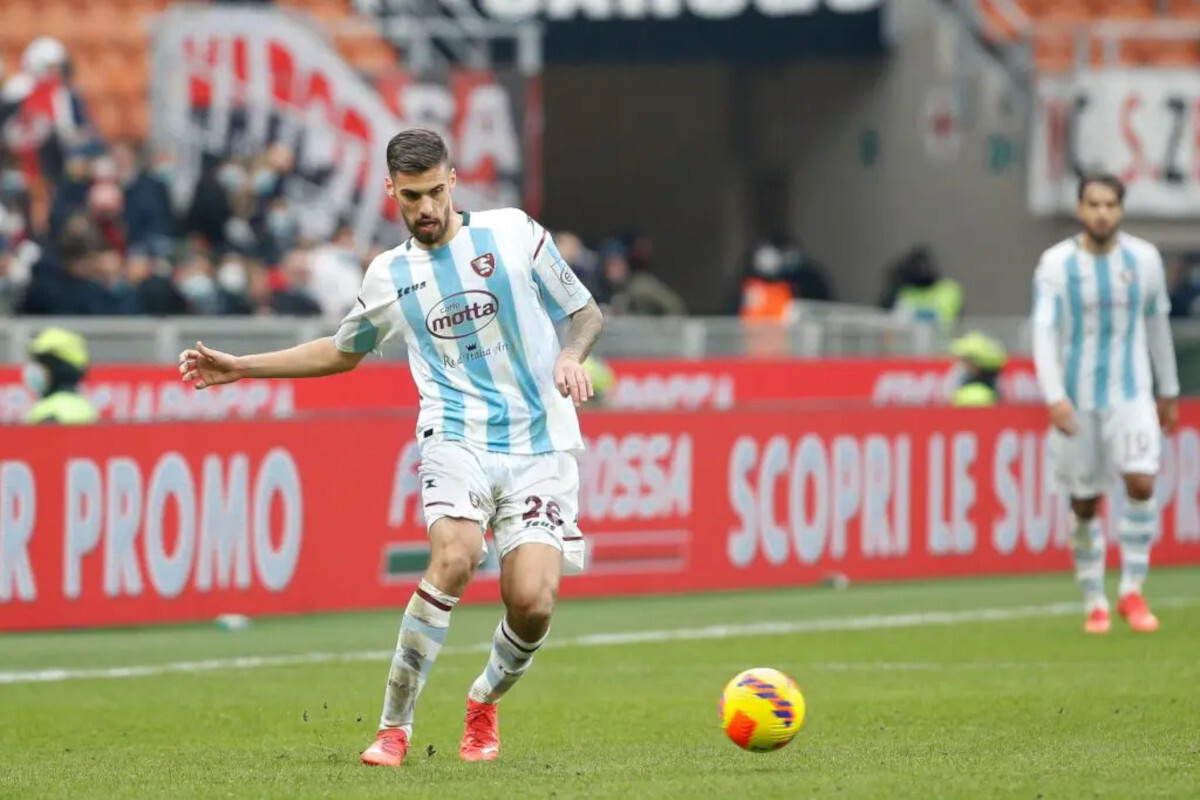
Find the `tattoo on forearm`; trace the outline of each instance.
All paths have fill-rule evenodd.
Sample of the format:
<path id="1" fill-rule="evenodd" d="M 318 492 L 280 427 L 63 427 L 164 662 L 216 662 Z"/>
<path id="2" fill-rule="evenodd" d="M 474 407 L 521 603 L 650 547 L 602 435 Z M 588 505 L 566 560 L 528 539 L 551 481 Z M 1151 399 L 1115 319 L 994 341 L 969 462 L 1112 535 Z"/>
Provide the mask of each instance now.
<path id="1" fill-rule="evenodd" d="M 599 337 L 603 327 L 603 316 L 594 301 L 590 301 L 587 305 L 573 314 L 566 335 L 566 341 L 563 350 L 576 353 L 581 361 L 587 357 Z"/>

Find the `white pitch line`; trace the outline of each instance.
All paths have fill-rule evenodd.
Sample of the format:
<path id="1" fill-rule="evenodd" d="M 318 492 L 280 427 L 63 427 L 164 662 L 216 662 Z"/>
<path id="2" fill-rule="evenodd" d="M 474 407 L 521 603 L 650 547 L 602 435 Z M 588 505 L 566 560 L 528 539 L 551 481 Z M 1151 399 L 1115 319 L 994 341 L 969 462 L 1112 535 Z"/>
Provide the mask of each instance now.
<path id="1" fill-rule="evenodd" d="M 924 612 L 740 624 L 715 625 L 702 627 L 592 634 L 547 642 L 547 646 L 558 649 L 688 641 L 830 632 L 844 632 L 997 622 L 1081 613 L 1080 603 L 1055 603 L 1029 606 L 985 608 L 960 611 Z M 314 652 L 268 656 L 251 656 L 84 669 L 61 668 L 0 672 L 0 685 L 55 682 L 77 680 L 139 678 L 172 674 L 243 670 L 316 664 L 386 661 L 392 658 L 393 650 L 361 650 L 340 652 Z M 943 667 L 931 663 L 891 664 L 824 664 L 828 669 L 938 669 Z M 492 644 L 487 643 L 443 648 L 442 655 L 489 652 Z M 1176 608 L 1195 604 L 1198 598 L 1174 597 L 1156 601 L 1156 607 Z"/>

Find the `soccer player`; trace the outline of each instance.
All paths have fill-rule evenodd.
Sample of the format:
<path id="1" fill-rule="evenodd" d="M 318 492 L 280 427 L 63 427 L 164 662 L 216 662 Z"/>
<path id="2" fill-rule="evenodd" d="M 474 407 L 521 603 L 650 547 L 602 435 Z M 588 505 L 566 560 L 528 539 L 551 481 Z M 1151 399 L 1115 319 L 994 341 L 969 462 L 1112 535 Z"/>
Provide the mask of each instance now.
<path id="1" fill-rule="evenodd" d="M 1135 632 L 1154 632 L 1159 624 L 1141 594 L 1149 567 L 1149 552 L 1159 519 L 1153 488 L 1160 461 L 1161 429 L 1169 434 L 1177 424 L 1179 383 L 1168 317 L 1170 308 L 1162 258 L 1155 245 L 1120 231 L 1125 186 L 1112 175 L 1089 175 L 1079 183 L 1077 213 L 1083 232 L 1043 252 L 1034 278 L 1033 345 L 1037 373 L 1053 425 L 1051 445 L 1056 483 L 1072 498 L 1074 572 L 1085 597 L 1087 633 L 1106 633 L 1111 625 L 1104 587 L 1105 543 L 1097 522 L 1098 500 L 1106 490 L 1114 466 L 1120 471 L 1128 498 L 1117 528 L 1122 560 L 1118 610 Z"/>
<path id="2" fill-rule="evenodd" d="M 583 542 L 577 526 L 578 468 L 574 456 L 583 446 L 575 407 L 593 396 L 592 384 L 582 363 L 601 332 L 604 317 L 542 226 L 516 208 L 470 213 L 455 211 L 451 198 L 456 180 L 444 142 L 435 132 L 409 128 L 388 143 L 386 191 L 398 202 L 411 239 L 374 259 L 365 274 L 360 298 L 334 335 L 279 352 L 236 357 L 198 345 L 180 354 L 183 378 L 199 388 L 249 378 L 317 377 L 352 370 L 367 354 L 394 337 L 403 337 L 421 400 L 416 432 L 421 452 L 422 505 L 432 548 L 430 566 L 407 605 L 387 681 L 379 730 L 361 760 L 368 765 L 400 767 L 411 741 L 415 704 L 446 637 L 452 611 L 486 552 L 484 532 L 490 526 L 500 559 L 500 588 L 506 611 L 496 629 L 488 662 L 469 690 L 460 756 L 467 761 L 494 760 L 499 754 L 497 703 L 528 669 L 547 635 L 561 574 L 583 569 Z M 571 319 L 561 351 L 553 323 L 567 316 Z"/>

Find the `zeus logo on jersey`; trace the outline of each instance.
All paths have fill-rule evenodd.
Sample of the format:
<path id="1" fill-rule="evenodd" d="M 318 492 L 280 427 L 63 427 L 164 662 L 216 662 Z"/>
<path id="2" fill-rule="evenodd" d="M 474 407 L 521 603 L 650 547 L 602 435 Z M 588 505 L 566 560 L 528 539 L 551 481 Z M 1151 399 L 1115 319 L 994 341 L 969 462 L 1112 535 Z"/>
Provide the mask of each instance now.
<path id="1" fill-rule="evenodd" d="M 398 289 L 396 293 L 398 298 L 404 297 L 416 291 L 424 289 L 426 285 L 426 281 L 421 281 L 421 282 L 405 287 Z"/>
<path id="2" fill-rule="evenodd" d="M 468 290 L 443 299 L 430 310 L 426 317 L 426 327 L 429 333 L 441 339 L 459 339 L 479 333 L 496 319 L 499 304 L 497 297 L 489 292 L 478 290 Z"/>

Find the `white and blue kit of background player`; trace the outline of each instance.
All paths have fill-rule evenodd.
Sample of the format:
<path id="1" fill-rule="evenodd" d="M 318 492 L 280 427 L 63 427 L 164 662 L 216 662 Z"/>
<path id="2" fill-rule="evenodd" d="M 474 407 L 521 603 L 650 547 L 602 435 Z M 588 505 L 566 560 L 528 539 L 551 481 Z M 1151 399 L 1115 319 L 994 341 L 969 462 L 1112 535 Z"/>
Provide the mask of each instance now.
<path id="1" fill-rule="evenodd" d="M 1157 378 L 1159 397 L 1177 397 L 1179 386 L 1168 317 L 1170 305 L 1162 257 L 1154 244 L 1122 232 L 1106 255 L 1092 255 L 1077 238 L 1061 242 L 1043 253 L 1034 279 L 1033 340 L 1036 370 L 1047 404 L 1069 398 L 1076 411 L 1078 432 L 1069 438 L 1055 431 L 1052 446 L 1056 481 L 1074 498 L 1093 498 L 1106 493 L 1114 465 L 1121 474 L 1158 474 L 1162 441 L 1153 388 Z"/>
<path id="2" fill-rule="evenodd" d="M 579 471 L 574 455 L 584 447 L 574 404 L 554 386 L 553 371 L 559 348 L 555 323 L 584 307 L 591 298 L 542 226 L 517 208 L 462 214 L 463 226 L 447 244 L 428 251 L 411 239 L 374 259 L 366 272 L 359 300 L 340 325 L 334 341 L 342 351 L 361 353 L 374 350 L 393 337 L 403 337 L 421 401 L 416 433 L 421 450 L 422 499 L 427 527 L 444 516 L 472 519 L 491 529 L 501 557 L 522 543 L 541 541 L 563 549 L 565 573 L 583 569 L 583 542 L 577 526 Z"/>

